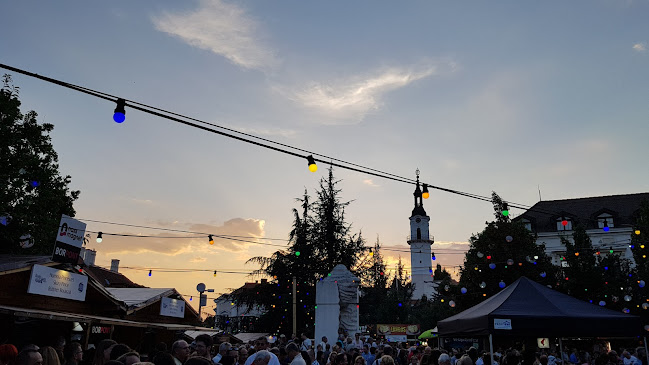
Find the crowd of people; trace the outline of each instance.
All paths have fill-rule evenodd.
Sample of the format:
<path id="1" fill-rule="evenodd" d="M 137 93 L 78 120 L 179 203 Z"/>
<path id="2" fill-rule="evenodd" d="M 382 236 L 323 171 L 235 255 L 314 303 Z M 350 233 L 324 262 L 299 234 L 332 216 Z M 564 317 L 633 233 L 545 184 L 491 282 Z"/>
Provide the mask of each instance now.
<path id="1" fill-rule="evenodd" d="M 0 365 L 649 365 L 643 348 L 614 351 L 579 351 L 575 348 L 559 356 L 555 351 L 545 350 L 540 352 L 522 351 L 512 348 L 505 350 L 499 349 L 492 355 L 488 352 L 481 352 L 474 348 L 448 350 L 404 343 L 390 343 L 362 337 L 357 333 L 352 337 L 341 334 L 334 344 L 324 337 L 316 344 L 304 334 L 299 337 L 287 338 L 284 334 L 277 338 L 263 336 L 246 344 L 235 346 L 227 342 L 214 345 L 212 337 L 206 334 L 200 335 L 190 343 L 184 340 L 177 340 L 169 347 L 164 343 L 160 343 L 147 354 L 141 354 L 124 344 L 108 339 L 100 341 L 94 348 L 84 351 L 81 344 L 77 342 L 65 343 L 64 339 L 51 346 L 40 347 L 34 344 L 25 345 L 19 350 L 12 344 L 0 344 Z"/>

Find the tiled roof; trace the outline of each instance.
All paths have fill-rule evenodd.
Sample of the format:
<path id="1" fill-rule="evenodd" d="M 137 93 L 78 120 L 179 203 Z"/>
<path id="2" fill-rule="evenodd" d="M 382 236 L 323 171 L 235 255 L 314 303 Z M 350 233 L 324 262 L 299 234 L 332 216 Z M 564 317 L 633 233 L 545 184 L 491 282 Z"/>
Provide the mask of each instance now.
<path id="1" fill-rule="evenodd" d="M 614 227 L 632 227 L 635 215 L 644 199 L 649 201 L 649 193 L 638 193 L 634 194 L 617 195 L 571 199 L 543 201 L 538 202 L 527 211 L 513 220 L 528 219 L 532 224 L 532 230 L 536 232 L 557 232 L 556 219 L 563 217 L 572 221 L 574 226 L 581 224 L 587 229 L 594 229 L 598 228 L 597 216 L 603 213 L 607 213 L 613 216 Z"/>
<path id="2" fill-rule="evenodd" d="M 8 271 L 21 269 L 30 267 L 35 264 L 46 265 L 52 263 L 51 256 L 18 255 L 0 255 L 0 272 L 4 272 Z"/>
<path id="3" fill-rule="evenodd" d="M 105 287 L 108 288 L 145 288 L 145 286 L 140 285 L 133 282 L 121 273 L 117 273 L 107 269 L 97 266 L 89 266 L 84 270 L 91 276 Z"/>

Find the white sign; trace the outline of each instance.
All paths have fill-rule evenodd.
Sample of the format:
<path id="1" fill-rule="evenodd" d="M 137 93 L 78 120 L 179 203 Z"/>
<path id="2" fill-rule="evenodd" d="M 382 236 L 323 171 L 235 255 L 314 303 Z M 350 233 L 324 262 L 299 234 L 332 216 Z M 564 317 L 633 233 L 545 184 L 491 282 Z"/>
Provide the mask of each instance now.
<path id="1" fill-rule="evenodd" d="M 385 335 L 386 339 L 390 342 L 407 342 L 407 335 Z"/>
<path id="2" fill-rule="evenodd" d="M 545 348 L 550 348 L 550 343 L 549 338 L 537 338 L 537 344 L 538 348 L 542 349 Z"/>
<path id="3" fill-rule="evenodd" d="M 181 299 L 174 299 L 166 297 L 163 297 L 161 301 L 160 315 L 180 318 L 184 318 L 185 310 L 185 301 Z"/>
<path id="4" fill-rule="evenodd" d="M 56 240 L 57 241 L 68 244 L 72 246 L 81 248 L 83 243 L 84 236 L 86 228 L 86 224 L 70 217 L 66 215 L 62 215 Z"/>
<path id="5" fill-rule="evenodd" d="M 512 326 L 511 319 L 494 319 L 494 329 L 512 330 Z"/>
<path id="6" fill-rule="evenodd" d="M 54 269 L 49 267 L 38 265 L 34 265 L 32 269 L 30 280 L 27 293 L 49 296 L 81 301 L 85 301 L 88 277 L 83 275 L 77 274 L 67 271 Z"/>

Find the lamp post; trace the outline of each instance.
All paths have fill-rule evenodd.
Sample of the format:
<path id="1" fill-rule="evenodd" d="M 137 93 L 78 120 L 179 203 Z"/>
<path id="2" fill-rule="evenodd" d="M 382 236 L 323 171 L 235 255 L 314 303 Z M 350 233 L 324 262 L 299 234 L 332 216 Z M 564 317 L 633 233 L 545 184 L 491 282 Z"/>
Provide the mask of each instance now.
<path id="1" fill-rule="evenodd" d="M 205 292 L 214 292 L 214 289 L 206 289 L 206 285 L 203 283 L 199 283 L 196 288 L 199 293 L 199 309 L 198 313 L 199 315 L 199 319 L 201 319 L 201 315 L 202 307 L 207 305 L 207 295 L 203 294 Z"/>

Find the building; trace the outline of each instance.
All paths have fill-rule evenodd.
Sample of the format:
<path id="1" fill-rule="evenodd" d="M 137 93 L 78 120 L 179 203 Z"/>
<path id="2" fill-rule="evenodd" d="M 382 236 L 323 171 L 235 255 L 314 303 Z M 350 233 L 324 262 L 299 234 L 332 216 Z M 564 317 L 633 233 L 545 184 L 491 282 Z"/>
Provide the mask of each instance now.
<path id="1" fill-rule="evenodd" d="M 197 329 L 199 322 L 198 314 L 174 288 L 146 288 L 133 282 L 118 272 L 117 264 L 111 271 L 93 265 L 94 254 L 85 256 L 90 262 L 79 261 L 77 265 L 54 262 L 50 256 L 0 255 L 0 275 L 2 282 L 0 293 L 0 336 L 6 341 L 21 346 L 31 343 L 50 345 L 60 337 L 70 341 L 79 341 L 85 349 L 107 337 L 128 344 L 144 355 L 158 342 L 170 343 L 177 339 L 180 331 Z"/>
<path id="2" fill-rule="evenodd" d="M 417 182 L 414 194 L 414 208 L 410 217 L 410 235 L 407 242 L 410 247 L 411 259 L 411 281 L 414 287 L 412 299 L 419 300 L 425 295 L 427 299 L 432 298 L 437 293 L 435 284 L 433 280 L 432 250 L 431 248 L 434 242 L 434 237 L 430 235 L 429 228 L 430 218 L 425 211 L 423 206 L 422 193 L 419 182 L 419 170 L 417 170 Z"/>
<path id="3" fill-rule="evenodd" d="M 546 253 L 552 258 L 552 262 L 556 265 L 563 264 L 561 259 L 565 254 L 566 248 L 561 241 L 562 237 L 572 240 L 572 232 L 575 227 L 582 224 L 590 238 L 595 249 L 600 249 L 603 255 L 611 251 L 626 258 L 633 260 L 629 244 L 634 230 L 633 223 L 643 200 L 649 200 L 649 193 L 639 193 L 635 194 L 629 194 L 548 201 L 541 201 L 537 203 L 524 213 L 513 220 L 523 222 L 527 229 L 537 234 L 537 244 L 545 245 Z"/>
<path id="4" fill-rule="evenodd" d="M 261 306 L 235 302 L 232 298 L 237 295 L 245 291 L 250 291 L 255 290 L 259 283 L 246 283 L 242 286 L 229 294 L 223 294 L 213 301 L 216 305 L 215 310 L 215 326 L 227 332 L 233 333 L 246 332 L 254 332 L 256 323 L 261 315 L 265 313 L 265 308 Z M 261 279 L 261 284 L 266 284 L 268 279 Z"/>

